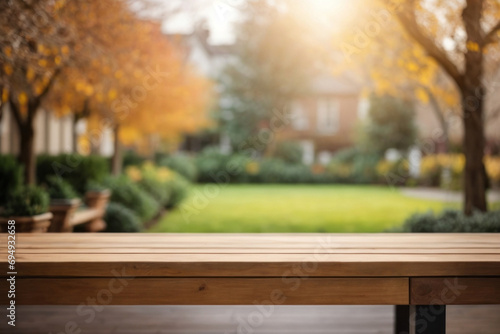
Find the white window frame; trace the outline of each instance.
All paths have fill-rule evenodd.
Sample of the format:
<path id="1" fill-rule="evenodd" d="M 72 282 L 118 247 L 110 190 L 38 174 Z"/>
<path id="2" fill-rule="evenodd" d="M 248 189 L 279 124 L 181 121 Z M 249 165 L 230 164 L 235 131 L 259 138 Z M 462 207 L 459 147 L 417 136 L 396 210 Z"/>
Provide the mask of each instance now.
<path id="1" fill-rule="evenodd" d="M 307 114 L 303 106 L 303 105 L 298 102 L 293 102 L 292 105 L 291 113 L 292 119 L 292 126 L 294 130 L 301 131 L 305 131 L 309 129 L 309 120 L 307 116 Z"/>
<path id="2" fill-rule="evenodd" d="M 318 101 L 317 116 L 317 128 L 319 133 L 326 134 L 334 134 L 338 132 L 340 125 L 340 102 L 336 99 L 322 99 Z"/>

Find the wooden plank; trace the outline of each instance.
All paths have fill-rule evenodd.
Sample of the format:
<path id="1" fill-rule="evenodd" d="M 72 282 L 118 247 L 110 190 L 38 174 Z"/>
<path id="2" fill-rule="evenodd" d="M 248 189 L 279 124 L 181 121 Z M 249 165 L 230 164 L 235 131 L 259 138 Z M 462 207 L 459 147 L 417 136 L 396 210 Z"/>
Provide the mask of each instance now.
<path id="1" fill-rule="evenodd" d="M 201 246 L 219 245 L 223 247 L 227 245 L 234 245 L 243 248 L 265 245 L 269 248 L 286 245 L 309 246 L 329 246 L 334 247 L 339 244 L 345 244 L 356 247 L 366 247 L 371 244 L 378 246 L 389 243 L 386 247 L 393 247 L 392 245 L 399 247 L 411 248 L 417 245 L 421 247 L 446 248 L 450 245 L 473 245 L 477 247 L 491 246 L 498 247 L 500 236 L 496 234 L 361 234 L 357 235 L 347 234 L 315 234 L 307 235 L 285 234 L 212 234 L 128 234 L 102 234 L 93 236 L 77 234 L 68 235 L 66 239 L 57 234 L 45 234 L 41 236 L 35 236 L 27 234 L 18 234 L 18 241 L 21 245 L 32 243 L 42 244 L 63 242 L 75 245 L 86 245 L 96 242 L 109 245 L 119 243 L 130 245 L 141 243 L 159 244 L 165 246 L 173 245 L 178 246 L 187 245 L 192 247 Z"/>
<path id="2" fill-rule="evenodd" d="M 16 265 L 19 277 L 52 277 L 56 276 L 71 277 L 110 277 L 112 270 L 125 270 L 130 276 L 145 277 L 278 277 L 285 276 L 330 277 L 384 277 L 447 276 L 470 276 L 471 274 L 481 276 L 500 276 L 500 267 L 497 262 L 450 262 L 406 261 L 396 262 L 389 259 L 385 261 L 368 261 L 364 258 L 358 257 L 359 261 L 315 262 L 303 258 L 303 261 L 284 261 L 266 262 L 262 260 L 242 262 L 235 261 L 225 262 L 221 260 L 216 262 L 198 261 L 148 261 L 143 255 L 130 259 L 135 254 L 124 254 L 121 260 L 117 261 L 114 256 L 106 261 L 106 254 L 99 255 L 95 260 L 79 261 L 74 260 L 74 256 L 66 255 L 68 261 L 52 261 L 48 260 L 32 262 L 18 261 Z M 5 273 L 0 273 L 0 277 L 5 277 Z"/>
<path id="3" fill-rule="evenodd" d="M 118 278 L 88 278 L 84 279 L 74 278 L 40 278 L 26 279 L 18 278 L 16 282 L 16 305 L 78 305 L 82 303 L 102 305 L 244 305 L 265 304 L 288 305 L 377 305 L 408 304 L 408 278 L 329 278 L 292 279 L 274 278 L 138 278 L 128 279 L 120 277 Z M 1 280 L 0 290 L 7 291 L 6 280 Z M 6 296 L 2 295 L 2 302 L 6 303 Z"/>
<path id="4" fill-rule="evenodd" d="M 323 277 L 352 276 L 356 277 L 413 276 L 462 276 L 467 275 L 500 276 L 500 234 L 494 234 L 418 234 L 349 234 L 345 235 L 331 234 L 300 235 L 280 234 L 226 234 L 222 235 L 190 234 L 166 234 L 162 235 L 140 234 L 111 235 L 53 234 L 35 236 L 22 234 L 18 236 L 17 263 L 20 273 L 26 277 L 37 276 L 108 277 L 110 268 L 127 268 L 136 276 L 169 276 L 180 277 L 184 276 L 213 277 L 225 276 L 274 277 L 281 276 L 292 268 L 314 265 L 314 270 L 306 273 L 310 276 Z M 7 257 L 1 257 L 0 264 L 5 264 Z M 4 242 L 3 251 L 7 250 Z"/>
<path id="5" fill-rule="evenodd" d="M 145 244 L 142 248 L 126 247 L 122 244 L 121 247 L 106 247 L 100 244 L 100 248 L 92 248 L 78 247 L 72 248 L 68 245 L 63 248 L 53 248 L 50 244 L 45 247 L 35 248 L 18 248 L 17 253 L 22 255 L 33 254 L 310 254 L 318 253 L 323 254 L 328 254 L 332 253 L 339 254 L 491 254 L 500 254 L 500 248 L 485 248 L 481 249 L 475 248 L 456 248 L 444 249 L 438 248 L 416 249 L 374 248 L 373 249 L 349 248 L 325 249 L 321 251 L 315 251 L 314 249 L 300 248 L 176 248 L 170 247 L 166 248 L 154 247 L 149 247 Z"/>
<path id="6" fill-rule="evenodd" d="M 105 214 L 104 213 L 103 209 L 99 208 L 90 208 L 82 210 L 76 211 L 73 215 L 72 219 L 70 221 L 70 225 L 73 226 L 89 222 L 95 219 L 101 218 Z"/>
<path id="7" fill-rule="evenodd" d="M 500 277 L 442 277 L 438 278 L 422 277 L 410 278 L 410 296 L 411 304 L 418 305 L 457 305 L 480 304 L 500 304 Z M 471 275 L 476 273 L 470 272 Z"/>
<path id="8" fill-rule="evenodd" d="M 203 240 L 208 240 L 216 238 L 220 238 L 224 239 L 228 238 L 244 240 L 243 239 L 276 241 L 293 239 L 310 240 L 327 237 L 334 239 L 354 240 L 365 239 L 392 240 L 397 239 L 418 240 L 422 238 L 435 241 L 439 240 L 444 241 L 448 240 L 452 241 L 459 240 L 498 240 L 498 233 L 152 233 L 134 234 L 108 233 L 98 235 L 94 238 L 93 235 L 82 235 L 82 237 L 92 239 L 100 238 L 106 239 L 118 236 L 134 239 L 157 237 L 161 239 L 166 237 L 189 241 L 194 239 Z M 47 233 L 43 235 L 43 239 L 60 238 L 60 234 L 56 233 Z M 28 238 L 39 239 L 39 237 L 28 233 L 22 234 Z M 80 239 L 80 235 L 70 235 L 71 238 Z"/>

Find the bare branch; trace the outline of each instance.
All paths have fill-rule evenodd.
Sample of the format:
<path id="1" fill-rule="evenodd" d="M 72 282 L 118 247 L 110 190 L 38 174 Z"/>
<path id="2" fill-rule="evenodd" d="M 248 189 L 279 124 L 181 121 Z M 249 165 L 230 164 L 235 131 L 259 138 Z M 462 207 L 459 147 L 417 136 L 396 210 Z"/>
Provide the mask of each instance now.
<path id="1" fill-rule="evenodd" d="M 500 31 L 500 21 L 498 21 L 490 30 L 489 32 L 485 34 L 485 36 L 483 40 L 482 46 L 485 46 L 489 44 L 494 42 L 497 35 L 498 31 Z"/>
<path id="2" fill-rule="evenodd" d="M 413 3 L 411 0 L 410 3 L 403 7 L 403 9 L 397 12 L 396 15 L 401 24 L 408 34 L 427 51 L 428 55 L 438 62 L 448 74 L 454 80 L 458 87 L 463 87 L 463 75 L 452 61 L 448 57 L 444 50 L 437 45 L 423 30 L 419 25 L 416 20 Z"/>

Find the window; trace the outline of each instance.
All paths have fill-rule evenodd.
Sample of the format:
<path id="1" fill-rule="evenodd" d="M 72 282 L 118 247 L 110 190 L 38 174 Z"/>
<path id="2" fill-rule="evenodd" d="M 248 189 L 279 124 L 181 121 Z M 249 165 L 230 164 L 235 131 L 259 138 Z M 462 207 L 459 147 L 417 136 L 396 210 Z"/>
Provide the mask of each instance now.
<path id="1" fill-rule="evenodd" d="M 332 99 L 327 99 L 318 101 L 317 118 L 317 126 L 318 132 L 325 134 L 333 134 L 337 132 L 339 128 L 339 101 Z"/>
<path id="2" fill-rule="evenodd" d="M 306 113 L 303 107 L 300 103 L 296 102 L 295 101 L 292 105 L 291 109 L 292 125 L 293 129 L 300 131 L 308 130 L 309 126 L 309 121 Z"/>
<path id="3" fill-rule="evenodd" d="M 358 118 L 362 120 L 366 119 L 366 117 L 367 117 L 370 105 L 370 103 L 368 99 L 363 97 L 364 98 L 360 98 L 358 106 Z"/>

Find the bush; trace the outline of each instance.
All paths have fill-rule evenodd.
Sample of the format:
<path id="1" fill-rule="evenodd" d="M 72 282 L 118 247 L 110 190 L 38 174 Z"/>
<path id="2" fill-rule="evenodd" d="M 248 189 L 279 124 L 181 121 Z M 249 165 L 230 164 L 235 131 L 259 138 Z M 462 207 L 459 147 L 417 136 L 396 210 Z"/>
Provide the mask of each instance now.
<path id="1" fill-rule="evenodd" d="M 427 155 L 422 158 L 420 166 L 420 171 L 419 182 L 425 186 L 429 186 L 438 187 L 440 184 L 441 175 L 442 171 L 442 167 L 438 160 L 437 155 Z"/>
<path id="2" fill-rule="evenodd" d="M 106 186 L 112 191 L 110 201 L 119 203 L 135 212 L 142 221 L 149 221 L 156 215 L 159 210 L 159 203 L 150 195 L 130 179 L 126 176 L 123 175 L 118 177 L 109 177 L 105 179 L 104 184 Z"/>
<path id="3" fill-rule="evenodd" d="M 196 181 L 198 176 L 198 172 L 197 167 L 194 161 L 191 157 L 181 154 L 176 154 L 160 159 L 158 163 L 159 166 L 167 167 L 183 176 L 188 180 L 192 182 Z"/>
<path id="4" fill-rule="evenodd" d="M 312 173 L 309 167 L 303 164 L 290 164 L 278 159 L 264 159 L 260 164 L 259 172 L 257 177 L 260 182 L 267 183 L 309 183 L 313 181 Z"/>
<path id="5" fill-rule="evenodd" d="M 146 163 L 140 168 L 133 166 L 127 168 L 126 173 L 132 180 L 137 182 L 141 188 L 145 190 L 149 194 L 156 199 L 159 204 L 163 207 L 167 205 L 170 197 L 170 190 L 167 186 L 167 184 L 173 177 L 174 172 L 165 167 L 158 168 L 150 163 Z"/>
<path id="6" fill-rule="evenodd" d="M 10 196 L 18 189 L 22 186 L 23 182 L 23 168 L 19 165 L 17 161 L 13 156 L 9 155 L 0 155 L 0 207 L 5 205 Z"/>
<path id="7" fill-rule="evenodd" d="M 105 177 L 109 174 L 109 164 L 106 158 L 98 156 L 84 156 L 76 154 L 61 154 L 56 156 L 42 155 L 38 156 L 37 163 L 37 179 L 39 183 L 46 183 L 49 176 L 54 175 L 64 178 L 80 195 L 86 191 L 87 183 L 93 181 L 98 182 L 102 182 Z"/>
<path id="8" fill-rule="evenodd" d="M 333 156 L 331 161 L 326 168 L 327 175 L 334 181 L 342 183 L 353 183 L 357 184 L 370 183 L 375 183 L 380 181 L 377 172 L 377 166 L 380 160 L 379 154 L 361 152 L 358 148 L 348 148 L 340 151 Z"/>
<path id="9" fill-rule="evenodd" d="M 105 232 L 140 232 L 142 228 L 140 221 L 136 214 L 131 210 L 121 204 L 112 202 L 108 204 L 105 214 L 104 219 L 106 223 L 106 228 Z"/>
<path id="10" fill-rule="evenodd" d="M 306 183 L 315 182 L 315 178 L 309 166 L 299 163 L 288 163 L 281 159 L 271 158 L 266 158 L 259 161 L 253 160 L 249 157 L 240 153 L 229 155 L 221 154 L 218 148 L 212 147 L 206 149 L 200 154 L 196 160 L 199 172 L 199 181 L 209 183 L 213 182 L 236 183 L 250 182 L 251 183 Z"/>
<path id="11" fill-rule="evenodd" d="M 56 176 L 48 176 L 45 185 L 47 189 L 50 199 L 73 199 L 78 197 L 78 196 L 72 186 L 67 182 L 61 178 Z"/>
<path id="12" fill-rule="evenodd" d="M 207 183 L 216 182 L 215 178 L 218 173 L 226 170 L 226 165 L 229 159 L 229 156 L 221 153 L 218 147 L 206 147 L 198 156 L 195 161 L 198 171 L 198 181 L 200 182 Z"/>
<path id="13" fill-rule="evenodd" d="M 49 195 L 43 188 L 34 186 L 24 186 L 15 190 L 10 196 L 6 204 L 2 214 L 7 217 L 12 216 L 34 216 L 48 212 L 49 202 Z"/>
<path id="14" fill-rule="evenodd" d="M 467 233 L 478 232 L 500 232 L 500 211 L 494 211 L 486 213 L 476 212 L 471 216 L 467 216 L 460 211 L 452 210 L 446 210 L 437 216 L 431 212 L 420 214 L 415 214 L 406 220 L 402 228 L 402 232 L 435 232 L 439 233 L 452 232 L 463 232 Z"/>
<path id="15" fill-rule="evenodd" d="M 294 142 L 280 142 L 277 146 L 273 156 L 278 159 L 280 159 L 288 163 L 294 164 L 298 164 L 302 163 L 303 153 L 303 149 L 298 143 Z"/>
<path id="16" fill-rule="evenodd" d="M 93 181 L 89 181 L 86 186 L 85 189 L 86 192 L 101 192 L 109 189 L 103 184 L 99 182 Z"/>
<path id="17" fill-rule="evenodd" d="M 404 159 L 400 159 L 396 161 L 381 160 L 377 165 L 377 172 L 379 181 L 387 184 L 391 186 L 402 186 L 406 185 L 410 175 L 409 172 L 409 162 Z"/>
<path id="18" fill-rule="evenodd" d="M 147 159 L 144 157 L 136 153 L 136 152 L 132 150 L 128 150 L 124 152 L 123 159 L 123 166 L 124 168 L 130 166 L 139 166 L 143 164 Z"/>
<path id="19" fill-rule="evenodd" d="M 500 157 L 498 156 L 487 156 L 485 159 L 485 165 L 487 172 L 488 175 L 491 181 L 494 186 L 500 186 Z"/>
<path id="20" fill-rule="evenodd" d="M 190 184 L 184 177 L 176 173 L 173 178 L 168 182 L 166 186 L 169 191 L 170 195 L 168 201 L 166 205 L 167 208 L 174 208 L 180 205 L 187 196 L 189 192 Z"/>

